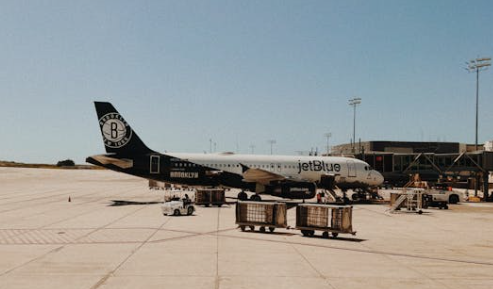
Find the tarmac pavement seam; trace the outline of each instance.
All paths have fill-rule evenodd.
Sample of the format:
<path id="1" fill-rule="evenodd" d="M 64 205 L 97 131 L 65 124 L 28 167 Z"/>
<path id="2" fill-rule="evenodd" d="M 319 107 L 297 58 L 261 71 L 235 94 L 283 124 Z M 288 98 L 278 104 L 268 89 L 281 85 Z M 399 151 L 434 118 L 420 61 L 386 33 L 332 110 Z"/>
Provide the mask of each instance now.
<path id="1" fill-rule="evenodd" d="M 437 280 L 426 274 L 425 273 L 413 268 L 414 267 L 410 266 L 405 262 L 401 262 L 398 260 L 394 260 L 396 259 L 391 257 L 393 256 L 389 254 L 382 254 L 380 255 L 392 262 L 396 263 L 413 272 L 417 274 L 418 275 L 422 276 L 430 282 L 433 283 L 437 283 L 449 289 L 454 289 L 441 282 Z M 361 245 L 366 248 L 368 249 L 366 250 L 371 250 L 373 249 L 369 247 L 364 244 Z"/>
<path id="2" fill-rule="evenodd" d="M 122 266 L 137 252 L 146 244 L 147 244 L 150 239 L 158 232 L 159 232 L 159 229 L 157 229 L 144 240 L 138 247 L 131 251 L 129 255 L 121 262 L 111 271 L 102 278 L 94 285 L 89 289 L 96 289 L 103 285 L 109 278 L 115 274 L 118 269 Z M 161 224 L 160 228 L 164 227 L 169 221 L 171 219 L 167 219 Z"/>
<path id="3" fill-rule="evenodd" d="M 310 262 L 306 256 L 301 253 L 296 247 L 295 244 L 288 242 L 293 249 L 312 269 L 313 270 L 316 272 L 319 277 L 319 278 L 323 279 L 328 286 L 329 288 L 336 289 L 336 287 L 335 287 L 330 283 L 329 278 L 328 278 L 324 275 Z"/>
<path id="4" fill-rule="evenodd" d="M 219 289 L 220 285 L 219 266 L 219 239 L 220 221 L 220 217 L 221 207 L 218 207 L 217 211 L 216 230 L 216 234 L 215 232 L 216 238 L 216 269 L 215 280 L 214 285 L 215 283 L 215 289 Z"/>
<path id="5" fill-rule="evenodd" d="M 65 222 L 71 219 L 73 219 L 87 214 L 94 213 L 94 209 L 89 209 L 81 213 L 70 216 L 61 220 L 57 220 L 56 222 L 51 222 L 53 223 L 46 224 L 36 229 L 28 229 L 31 230 L 39 230 L 56 224 Z M 102 200 L 107 199 L 107 195 L 102 197 L 97 199 L 98 200 L 93 200 L 81 203 L 77 203 L 76 205 L 84 205 L 89 203 L 98 202 Z M 21 235 L 27 233 L 25 232 L 18 235 L 12 236 L 9 238 L 18 237 Z M 47 210 L 45 211 L 37 213 L 39 214 L 43 214 L 50 211 L 51 210 Z M 121 192 L 119 190 L 118 195 L 122 196 L 121 195 Z M 4 240 L 0 239 L 0 244 Z M 92 193 L 88 195 L 92 195 L 97 193 Z M 130 190 L 125 191 L 128 192 L 132 190 Z M 99 228 L 95 228 L 96 231 Z M 112 197 L 113 195 L 109 196 Z"/>
<path id="6" fill-rule="evenodd" d="M 222 235 L 223 237 L 230 238 L 246 239 L 251 240 L 262 242 L 280 243 L 289 244 L 295 244 L 305 246 L 323 248 L 330 249 L 363 253 L 371 254 L 386 255 L 419 259 L 424 259 L 440 261 L 459 263 L 469 264 L 476 265 L 480 265 L 493 266 L 493 262 L 489 262 L 469 260 L 464 260 L 458 259 L 437 257 L 433 257 L 417 255 L 401 253 L 384 251 L 374 250 L 369 249 L 369 250 L 353 248 L 347 248 L 328 245 L 312 244 L 307 243 L 278 240 L 259 239 L 257 238 L 245 237 L 226 235 Z M 336 240 L 342 238 L 338 237 Z"/>
<path id="7" fill-rule="evenodd" d="M 0 276 L 3 276 L 23 267 L 28 265 L 45 257 L 53 253 L 55 253 L 61 250 L 67 246 L 72 244 L 62 244 L 64 245 L 55 248 L 37 257 L 27 261 L 8 270 L 0 274 Z M 110 225 L 137 212 L 141 210 L 146 207 L 143 207 L 129 213 L 111 222 L 104 226 L 94 230 L 76 239 L 75 241 L 79 240 L 88 236 L 100 230 L 100 229 Z"/>

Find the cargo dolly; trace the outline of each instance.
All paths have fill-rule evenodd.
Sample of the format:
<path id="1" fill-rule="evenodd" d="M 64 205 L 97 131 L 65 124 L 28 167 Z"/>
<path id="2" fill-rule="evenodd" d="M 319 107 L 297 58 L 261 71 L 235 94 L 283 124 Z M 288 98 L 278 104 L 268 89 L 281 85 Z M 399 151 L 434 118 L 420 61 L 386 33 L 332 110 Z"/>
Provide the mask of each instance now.
<path id="1" fill-rule="evenodd" d="M 355 235 L 356 233 L 352 228 L 352 206 L 318 204 L 298 204 L 296 211 L 296 229 L 301 230 L 302 235 L 310 237 L 315 235 L 315 231 L 323 231 L 322 236 L 328 238 L 330 232 L 335 239 L 340 234 L 350 234 Z"/>
<path id="2" fill-rule="evenodd" d="M 197 189 L 195 193 L 195 204 L 198 205 L 203 205 L 206 207 L 213 205 L 220 207 L 226 202 L 225 199 L 225 193 L 224 189 L 219 189 L 208 188 L 204 189 Z"/>
<path id="3" fill-rule="evenodd" d="M 275 228 L 287 228 L 287 211 L 285 203 L 266 202 L 238 201 L 236 205 L 236 223 L 243 232 L 248 227 L 251 231 L 255 231 L 255 226 L 259 226 L 259 232 L 266 232 L 266 228 L 268 228 L 270 232 L 274 232 Z"/>

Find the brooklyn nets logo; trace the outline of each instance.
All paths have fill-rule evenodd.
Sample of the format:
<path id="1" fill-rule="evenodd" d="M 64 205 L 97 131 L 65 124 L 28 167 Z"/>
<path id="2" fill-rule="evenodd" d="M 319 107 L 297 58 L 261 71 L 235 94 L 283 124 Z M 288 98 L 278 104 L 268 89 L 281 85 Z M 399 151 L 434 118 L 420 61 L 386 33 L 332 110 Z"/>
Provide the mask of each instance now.
<path id="1" fill-rule="evenodd" d="M 112 148 L 118 148 L 122 147 L 127 144 L 130 140 L 132 136 L 132 131 L 124 119 L 117 113 L 108 113 L 102 117 L 99 121 L 105 145 Z"/>

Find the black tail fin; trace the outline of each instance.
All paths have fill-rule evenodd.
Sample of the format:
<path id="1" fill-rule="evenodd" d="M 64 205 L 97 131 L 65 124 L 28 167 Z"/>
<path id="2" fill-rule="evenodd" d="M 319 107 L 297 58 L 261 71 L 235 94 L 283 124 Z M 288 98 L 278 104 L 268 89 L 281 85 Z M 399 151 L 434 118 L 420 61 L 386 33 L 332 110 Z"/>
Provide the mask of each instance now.
<path id="1" fill-rule="evenodd" d="M 152 152 L 141 140 L 124 119 L 113 106 L 111 103 L 105 102 L 95 102 L 95 105 L 104 144 L 107 153 L 115 153 L 119 155 L 123 155 L 144 154 Z"/>

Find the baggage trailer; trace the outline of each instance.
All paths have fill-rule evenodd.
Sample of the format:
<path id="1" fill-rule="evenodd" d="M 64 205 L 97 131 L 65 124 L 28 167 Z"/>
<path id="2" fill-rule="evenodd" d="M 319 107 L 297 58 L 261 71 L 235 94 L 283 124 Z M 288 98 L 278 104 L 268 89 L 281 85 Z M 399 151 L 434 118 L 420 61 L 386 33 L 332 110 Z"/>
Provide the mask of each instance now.
<path id="1" fill-rule="evenodd" d="M 260 232 L 265 232 L 267 227 L 271 233 L 277 228 L 287 228 L 287 208 L 285 203 L 267 202 L 238 201 L 236 205 L 236 222 L 242 231 L 245 231 L 246 227 L 249 227 L 251 231 L 255 231 L 255 226 L 260 226 Z"/>
<path id="2" fill-rule="evenodd" d="M 330 232 L 335 239 L 340 233 L 356 235 L 356 231 L 352 230 L 352 206 L 317 204 L 298 204 L 296 211 L 296 229 L 301 230 L 303 236 L 314 236 L 315 231 L 323 231 L 322 236 L 328 238 Z"/>
<path id="3" fill-rule="evenodd" d="M 203 205 L 207 207 L 211 205 L 216 205 L 220 208 L 225 202 L 225 190 L 223 189 L 213 189 L 210 188 L 206 189 L 197 189 L 195 193 L 195 204 L 198 205 Z"/>

